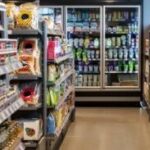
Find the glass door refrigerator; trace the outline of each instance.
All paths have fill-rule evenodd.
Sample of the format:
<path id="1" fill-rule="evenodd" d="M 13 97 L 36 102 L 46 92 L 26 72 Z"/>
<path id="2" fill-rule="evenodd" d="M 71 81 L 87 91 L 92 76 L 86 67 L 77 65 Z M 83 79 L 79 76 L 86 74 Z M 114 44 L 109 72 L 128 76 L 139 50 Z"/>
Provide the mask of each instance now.
<path id="1" fill-rule="evenodd" d="M 39 11 L 39 16 L 42 17 L 49 18 L 50 19 L 56 24 L 60 26 L 61 26 L 62 30 L 63 28 L 63 6 L 40 6 Z"/>
<path id="2" fill-rule="evenodd" d="M 141 71 L 140 62 L 140 28 L 140 6 L 117 6 L 111 5 L 113 6 L 105 6 L 104 9 L 104 22 L 103 43 L 103 71 L 104 77 L 103 81 L 103 86 L 105 89 L 118 90 L 140 90 L 140 69 Z"/>
<path id="3" fill-rule="evenodd" d="M 75 64 L 76 78 L 75 82 L 77 91 L 86 91 L 99 90 L 102 86 L 102 31 L 101 33 L 102 25 L 102 8 L 98 6 L 66 6 L 66 32 L 68 44 L 71 46 L 74 52 Z"/>

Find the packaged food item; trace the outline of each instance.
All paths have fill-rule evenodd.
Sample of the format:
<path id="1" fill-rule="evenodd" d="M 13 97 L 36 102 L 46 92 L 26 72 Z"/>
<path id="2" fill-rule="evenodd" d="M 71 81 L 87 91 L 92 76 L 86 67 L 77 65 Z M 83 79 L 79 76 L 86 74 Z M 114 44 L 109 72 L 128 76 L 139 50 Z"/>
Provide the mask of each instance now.
<path id="1" fill-rule="evenodd" d="M 58 71 L 58 67 L 56 65 L 52 64 L 50 65 L 48 65 L 48 81 L 54 83 L 57 79 L 59 76 Z"/>
<path id="2" fill-rule="evenodd" d="M 25 39 L 19 43 L 19 59 L 22 63 L 23 64 L 23 68 L 19 69 L 17 72 L 18 76 L 20 74 L 27 74 L 40 76 L 41 75 L 40 60 L 40 51 L 38 43 L 38 40 L 33 38 L 33 39 L 28 38 L 30 39 Z"/>
<path id="3" fill-rule="evenodd" d="M 99 40 L 100 39 L 96 38 L 94 40 L 94 48 L 99 48 Z"/>
<path id="4" fill-rule="evenodd" d="M 27 83 L 21 84 L 19 85 L 20 93 L 20 97 L 22 98 L 26 105 L 37 105 L 35 104 L 39 103 L 40 94 L 41 88 L 40 84 L 39 84 L 35 82 L 30 82 L 32 83 Z"/>
<path id="5" fill-rule="evenodd" d="M 23 140 L 33 141 L 40 140 L 38 139 L 42 136 L 42 132 L 43 124 L 41 119 L 37 118 L 37 119 L 24 120 L 23 123 L 23 129 L 24 127 L 23 136 Z"/>
<path id="6" fill-rule="evenodd" d="M 61 42 L 59 38 L 54 38 L 56 39 L 50 39 L 48 43 L 48 49 L 47 50 L 48 54 L 47 58 L 48 56 L 48 60 L 55 60 L 53 59 L 57 58 L 62 55 Z"/>
<path id="7" fill-rule="evenodd" d="M 16 20 L 16 24 L 18 28 L 27 28 L 38 29 L 38 8 L 35 4 L 31 3 L 27 3 L 20 5 L 18 14 L 17 15 Z"/>
<path id="8" fill-rule="evenodd" d="M 6 12 L 8 20 L 8 29 L 10 29 L 10 30 L 15 28 L 16 18 L 16 17 L 18 13 L 18 7 L 13 3 L 7 3 L 6 6 Z"/>

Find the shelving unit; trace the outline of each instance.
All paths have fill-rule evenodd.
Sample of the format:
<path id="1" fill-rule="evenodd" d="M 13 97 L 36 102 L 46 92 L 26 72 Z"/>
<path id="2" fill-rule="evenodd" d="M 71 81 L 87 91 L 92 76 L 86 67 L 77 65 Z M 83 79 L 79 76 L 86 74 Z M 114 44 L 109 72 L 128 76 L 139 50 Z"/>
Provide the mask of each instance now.
<path id="1" fill-rule="evenodd" d="M 40 65 L 41 71 L 41 75 L 25 74 L 18 74 L 17 76 L 13 77 L 10 79 L 12 83 L 17 83 L 21 84 L 26 82 L 27 83 L 36 82 L 41 84 L 40 96 L 38 100 L 39 101 L 37 104 L 33 105 L 28 105 L 24 103 L 24 105 L 22 105 L 18 111 L 13 117 L 17 119 L 18 115 L 20 119 L 29 119 L 28 120 L 31 118 L 26 117 L 30 114 L 34 115 L 35 114 L 36 118 L 38 114 L 38 116 L 42 116 L 42 120 L 44 117 L 44 107 L 43 94 L 42 96 L 43 90 L 43 60 L 44 62 L 43 57 L 44 53 L 43 52 L 43 36 L 42 27 L 40 28 L 42 29 L 36 29 L 38 30 L 32 29 L 15 29 L 10 32 L 9 33 L 9 37 L 12 38 L 31 39 L 29 38 L 41 39 L 38 41 L 40 41 L 42 46 L 39 50 L 41 53 L 41 59 L 40 57 L 41 63 L 41 67 Z M 39 147 L 42 146 L 40 145 L 45 146 L 44 141 L 45 143 L 45 140 L 43 136 L 43 133 L 41 133 L 39 140 L 31 141 L 32 140 L 28 141 L 21 139 L 23 140 L 23 144 L 25 148 L 26 149 L 30 149 L 35 148 L 33 149 L 38 149 L 40 150 Z M 20 118 L 20 116 L 22 113 L 22 117 Z M 38 23 L 41 25 L 42 26 L 42 23 Z M 42 138 L 42 143 L 39 142 L 41 142 L 40 138 L 41 140 Z M 15 117 L 16 115 L 17 117 Z"/>
<path id="2" fill-rule="evenodd" d="M 144 66 L 143 69 L 144 67 L 143 78 L 143 95 L 145 102 L 146 100 L 147 106 L 147 111 L 149 115 L 149 119 L 150 117 L 150 64 L 149 66 L 150 60 L 150 31 L 149 34 L 149 39 L 145 39 L 145 43 L 144 56 L 143 55 L 144 59 L 143 58 L 144 62 Z"/>
<path id="3" fill-rule="evenodd" d="M 52 150 L 59 147 L 62 140 L 63 140 L 64 130 L 65 128 L 71 120 L 72 117 L 72 121 L 73 120 L 75 113 L 74 100 L 75 92 L 73 80 L 74 80 L 74 73 L 73 64 L 74 66 L 73 58 L 73 54 L 70 52 L 56 58 L 49 60 L 47 55 L 48 51 L 48 38 L 50 38 L 50 34 L 48 32 L 47 26 L 45 23 L 43 28 L 44 36 L 44 48 L 45 46 L 44 55 L 44 79 L 44 90 L 45 108 L 45 116 L 44 131 L 44 135 L 46 138 L 46 143 L 47 149 Z M 47 121 L 48 119 L 48 115 L 53 112 L 59 112 L 60 110 L 67 101 L 68 96 L 71 96 L 71 99 L 73 103 L 73 106 L 70 108 L 69 109 L 67 113 L 63 119 L 62 123 L 60 128 L 55 128 L 55 134 L 48 134 L 48 132 L 47 130 L 49 125 Z M 50 106 L 46 104 L 47 96 L 48 91 L 60 86 L 62 85 L 64 89 L 65 87 L 63 84 L 64 82 L 65 84 L 70 77 L 72 78 L 71 81 L 72 82 L 70 86 L 66 89 L 64 90 L 63 95 L 59 96 L 59 98 L 57 104 L 54 106 Z M 56 65 L 58 66 L 63 64 L 69 61 L 71 61 L 72 65 L 72 69 L 66 69 L 66 71 L 62 74 L 59 77 L 55 82 L 48 82 L 48 66 L 51 65 Z M 53 39 L 54 38 L 59 36 L 55 35 L 56 34 L 52 35 Z"/>

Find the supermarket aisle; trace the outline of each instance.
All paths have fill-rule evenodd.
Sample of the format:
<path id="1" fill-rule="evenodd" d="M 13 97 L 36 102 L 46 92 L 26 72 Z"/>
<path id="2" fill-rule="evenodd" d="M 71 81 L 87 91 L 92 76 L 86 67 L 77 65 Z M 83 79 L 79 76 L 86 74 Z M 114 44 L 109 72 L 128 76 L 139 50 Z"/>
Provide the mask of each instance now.
<path id="1" fill-rule="evenodd" d="M 60 149 L 61 150 L 149 150 L 150 146 L 150 123 L 148 122 L 148 118 L 146 112 L 143 110 L 135 108 L 120 108 L 122 109 L 116 108 L 117 109 L 109 108 L 104 109 L 102 108 L 78 108 L 77 111 L 76 118 L 76 122 L 71 125 L 69 130 Z"/>

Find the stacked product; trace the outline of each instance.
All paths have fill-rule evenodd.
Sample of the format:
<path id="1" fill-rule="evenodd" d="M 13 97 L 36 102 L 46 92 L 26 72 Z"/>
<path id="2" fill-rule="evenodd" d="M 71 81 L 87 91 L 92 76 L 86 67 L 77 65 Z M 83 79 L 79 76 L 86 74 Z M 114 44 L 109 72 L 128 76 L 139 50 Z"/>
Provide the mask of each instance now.
<path id="1" fill-rule="evenodd" d="M 43 62 L 41 58 L 42 58 L 42 53 L 41 49 L 42 49 L 41 43 L 42 39 L 39 22 L 38 15 L 38 6 L 33 3 L 28 3 L 22 4 L 18 7 L 11 3 L 7 4 L 7 14 L 9 21 L 9 27 L 12 31 L 13 32 L 9 35 L 11 36 L 19 38 L 18 41 L 18 46 L 19 60 L 23 63 L 23 67 L 16 72 L 16 76 L 12 78 L 12 82 L 17 82 L 19 91 L 20 91 L 20 96 L 23 100 L 25 104 L 24 105 L 15 115 L 19 117 L 19 115 L 20 115 L 23 125 L 23 140 L 26 141 L 38 141 L 41 137 L 43 133 L 43 118 L 41 117 L 43 112 L 41 110 L 42 104 L 43 102 L 41 101 L 42 97 L 41 90 L 42 92 L 41 84 L 42 84 L 40 79 L 42 75 L 42 73 L 41 66 Z M 33 35 L 34 33 L 34 37 L 33 39 Z M 30 111 L 31 113 L 28 112 Z"/>
<path id="2" fill-rule="evenodd" d="M 94 9 L 89 9 L 85 8 L 81 9 L 73 8 L 69 8 L 68 11 L 67 26 L 67 30 L 68 42 L 69 44 L 72 48 L 74 52 L 75 61 L 76 79 L 76 86 L 79 87 L 92 87 L 100 86 L 100 79 L 99 81 L 100 75 L 100 26 L 99 9 L 92 10 Z"/>
<path id="3" fill-rule="evenodd" d="M 67 44 L 65 40 L 63 38 L 62 34 L 58 33 L 53 33 L 48 29 L 46 35 L 47 33 L 48 39 L 48 44 L 47 42 L 45 43 L 47 47 L 47 55 L 45 59 L 47 59 L 47 63 L 46 74 L 47 74 L 46 89 L 44 89 L 46 92 L 46 97 L 45 97 L 47 105 L 47 118 L 46 130 L 47 142 L 51 144 L 48 147 L 48 149 L 53 149 L 53 148 L 58 141 L 59 137 L 63 136 L 63 131 L 68 122 L 69 122 L 73 112 L 74 112 L 74 87 L 73 82 L 74 78 L 73 73 L 74 75 L 73 64 L 74 64 L 73 59 L 73 55 L 70 50 L 70 48 Z M 57 137 L 54 139 L 53 141 L 53 137 Z"/>

